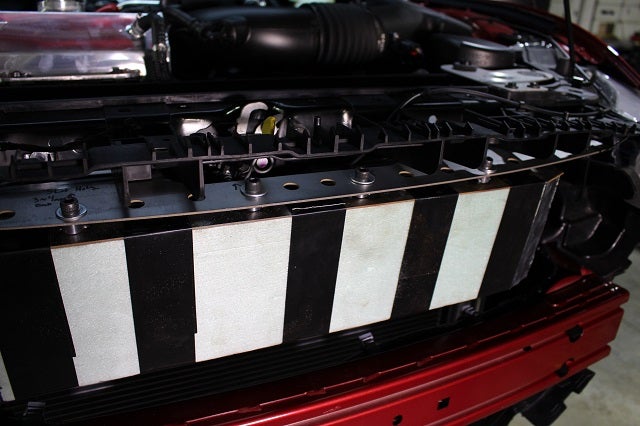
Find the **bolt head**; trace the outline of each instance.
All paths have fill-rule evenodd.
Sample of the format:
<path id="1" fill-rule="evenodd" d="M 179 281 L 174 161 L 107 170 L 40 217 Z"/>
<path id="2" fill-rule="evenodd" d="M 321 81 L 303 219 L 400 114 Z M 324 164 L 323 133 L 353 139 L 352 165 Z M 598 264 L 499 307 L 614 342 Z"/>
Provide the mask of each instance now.
<path id="1" fill-rule="evenodd" d="M 256 177 L 250 177 L 244 181 L 244 185 L 241 191 L 245 196 L 254 197 L 260 197 L 266 194 L 264 187 L 261 180 Z"/>
<path id="2" fill-rule="evenodd" d="M 59 206 L 56 212 L 56 217 L 66 222 L 71 222 L 79 220 L 82 217 L 86 215 L 87 211 L 86 207 L 79 203 L 78 199 L 72 194 L 70 194 L 60 201 Z"/>
<path id="3" fill-rule="evenodd" d="M 70 194 L 60 201 L 60 208 L 62 216 L 66 218 L 70 218 L 77 217 L 80 213 L 80 206 L 77 198 L 72 194 Z"/>
<path id="4" fill-rule="evenodd" d="M 369 185 L 375 181 L 375 177 L 371 171 L 365 167 L 359 167 L 354 171 L 354 175 L 352 178 L 352 182 L 357 184 L 364 185 Z"/>

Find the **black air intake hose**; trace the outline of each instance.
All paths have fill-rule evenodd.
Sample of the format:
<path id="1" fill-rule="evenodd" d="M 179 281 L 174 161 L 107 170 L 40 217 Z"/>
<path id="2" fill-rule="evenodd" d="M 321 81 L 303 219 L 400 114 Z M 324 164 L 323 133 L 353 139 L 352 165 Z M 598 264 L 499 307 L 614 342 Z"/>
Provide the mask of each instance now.
<path id="1" fill-rule="evenodd" d="M 348 4 L 312 4 L 308 7 L 313 11 L 320 24 L 319 39 L 320 43 L 317 58 L 317 64 L 359 64 L 369 62 L 377 57 L 384 49 L 384 35 L 383 30 L 372 13 L 360 6 Z"/>
<path id="2" fill-rule="evenodd" d="M 373 14 L 363 7 L 349 4 L 314 4 L 299 8 L 257 8 L 251 7 L 235 8 L 213 8 L 189 12 L 202 24 L 209 23 L 210 32 L 214 33 L 214 39 L 207 45 L 206 52 L 215 56 L 218 63 L 246 64 L 258 62 L 283 65 L 306 64 L 338 65 L 363 63 L 370 61 L 379 55 L 384 48 L 383 31 Z"/>
<path id="3" fill-rule="evenodd" d="M 443 32 L 469 35 L 472 31 L 467 24 L 421 6 L 400 0 L 372 0 L 365 6 L 357 4 L 309 4 L 299 8 L 282 8 L 230 7 L 210 8 L 188 11 L 196 22 L 190 30 L 179 25 L 184 19 L 178 20 L 177 30 L 172 31 L 172 49 L 176 54 L 173 64 L 180 67 L 180 61 L 189 61 L 192 67 L 194 63 L 218 65 L 266 64 L 282 66 L 335 65 L 355 65 L 370 62 L 380 56 L 385 48 L 386 35 L 396 34 L 402 38 L 420 41 L 425 35 L 435 32 Z M 194 61 L 193 56 L 208 56 L 211 61 L 205 61 L 201 57 Z M 171 10 L 166 15 L 171 19 Z"/>

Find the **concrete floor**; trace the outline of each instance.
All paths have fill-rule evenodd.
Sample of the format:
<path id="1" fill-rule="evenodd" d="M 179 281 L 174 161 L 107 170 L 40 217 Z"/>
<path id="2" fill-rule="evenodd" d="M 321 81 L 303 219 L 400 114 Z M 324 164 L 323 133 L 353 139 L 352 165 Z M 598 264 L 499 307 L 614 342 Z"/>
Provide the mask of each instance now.
<path id="1" fill-rule="evenodd" d="M 583 426 L 598 425 L 625 426 L 640 425 L 640 251 L 636 250 L 631 256 L 632 266 L 614 281 L 631 292 L 630 301 L 623 306 L 625 313 L 616 340 L 611 344 L 612 352 L 608 357 L 589 368 L 597 374 L 581 394 L 572 394 L 566 401 L 567 409 L 553 426 L 570 426 L 579 425 Z M 509 426 L 522 426 L 531 424 L 519 414 Z"/>

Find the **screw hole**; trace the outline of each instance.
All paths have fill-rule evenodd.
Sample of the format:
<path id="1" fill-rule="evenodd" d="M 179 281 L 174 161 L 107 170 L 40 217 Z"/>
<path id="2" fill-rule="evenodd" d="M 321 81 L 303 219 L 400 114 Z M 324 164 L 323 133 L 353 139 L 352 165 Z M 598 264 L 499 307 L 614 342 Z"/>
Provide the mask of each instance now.
<path id="1" fill-rule="evenodd" d="M 437 409 L 440 410 L 445 408 L 449 406 L 450 399 L 451 398 L 447 397 L 439 401 L 438 402 Z"/>
<path id="2" fill-rule="evenodd" d="M 398 415 L 393 418 L 392 423 L 393 426 L 396 426 L 401 424 L 403 420 L 403 416 L 402 415 Z"/>
<path id="3" fill-rule="evenodd" d="M 399 175 L 405 177 L 409 178 L 414 177 L 414 174 L 409 171 L 405 170 L 401 170 L 400 172 L 399 170 Z"/>
<path id="4" fill-rule="evenodd" d="M 0 220 L 6 220 L 14 217 L 15 215 L 15 211 L 11 210 L 0 210 Z"/>
<path id="5" fill-rule="evenodd" d="M 327 186 L 335 186 L 336 184 L 336 183 L 333 179 L 327 178 L 321 179 L 321 184 Z"/>
<path id="6" fill-rule="evenodd" d="M 137 199 L 133 199 L 129 204 L 129 208 L 130 208 L 134 209 L 143 207 L 145 205 L 144 201 Z"/>
<path id="7" fill-rule="evenodd" d="M 299 185 L 297 183 L 293 182 L 288 182 L 284 184 L 283 183 L 283 188 L 289 190 L 295 190 L 299 189 Z"/>

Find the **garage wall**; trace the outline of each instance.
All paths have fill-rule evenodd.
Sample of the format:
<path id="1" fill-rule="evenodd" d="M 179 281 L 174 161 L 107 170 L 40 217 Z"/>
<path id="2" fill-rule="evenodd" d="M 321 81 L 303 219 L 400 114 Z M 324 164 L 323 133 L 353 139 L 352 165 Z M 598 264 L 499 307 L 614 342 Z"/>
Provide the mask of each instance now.
<path id="1" fill-rule="evenodd" d="M 629 40 L 635 31 L 640 31 L 640 0 L 571 0 L 572 18 L 573 22 L 590 31 L 602 38 L 609 39 Z M 551 0 L 549 9 L 550 13 L 560 16 L 564 16 L 563 0 Z"/>

